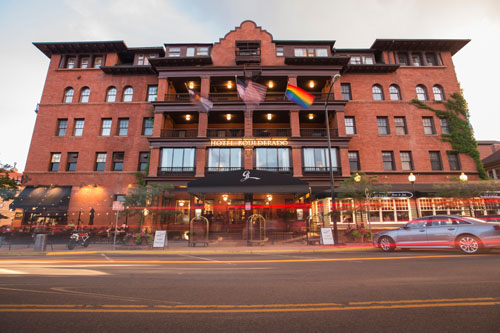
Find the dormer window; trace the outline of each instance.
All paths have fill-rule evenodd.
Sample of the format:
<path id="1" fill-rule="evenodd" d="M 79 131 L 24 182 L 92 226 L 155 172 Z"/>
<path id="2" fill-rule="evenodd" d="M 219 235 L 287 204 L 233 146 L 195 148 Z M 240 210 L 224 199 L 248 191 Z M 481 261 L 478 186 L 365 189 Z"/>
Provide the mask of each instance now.
<path id="1" fill-rule="evenodd" d="M 240 42 L 236 42 L 236 55 L 241 56 L 260 56 L 260 41 L 238 41 Z"/>
<path id="2" fill-rule="evenodd" d="M 199 56 L 208 56 L 208 54 L 209 48 L 207 47 L 200 47 L 196 48 L 196 55 Z"/>
<path id="3" fill-rule="evenodd" d="M 276 49 L 276 56 L 279 57 L 283 57 L 284 55 L 284 48 L 281 46 L 277 46 Z"/>
<path id="4" fill-rule="evenodd" d="M 137 57 L 137 65 L 145 65 L 145 61 L 147 61 L 147 59 L 144 54 L 138 54 Z"/>
<path id="5" fill-rule="evenodd" d="M 182 50 L 178 47 L 170 47 L 168 50 L 168 56 L 171 57 L 180 57 L 181 51 Z"/>
<path id="6" fill-rule="evenodd" d="M 82 57 L 80 61 L 80 68 L 84 68 L 84 69 L 89 67 L 89 62 L 90 58 L 88 57 Z"/>
<path id="7" fill-rule="evenodd" d="M 361 61 L 361 57 L 359 56 L 351 56 L 350 60 L 350 64 L 359 64 L 363 63 Z"/>
<path id="8" fill-rule="evenodd" d="M 371 55 L 351 55 L 350 60 L 350 64 L 358 65 L 363 64 L 374 64 L 373 56 Z"/>
<path id="9" fill-rule="evenodd" d="M 94 59 L 94 66 L 92 67 L 97 68 L 98 68 L 102 66 L 103 62 L 103 57 L 101 56 L 95 56 Z"/>
<path id="10" fill-rule="evenodd" d="M 371 64 L 375 63 L 373 61 L 373 59 L 371 55 L 367 56 L 364 56 L 362 57 L 364 65 L 365 64 Z"/>
<path id="11" fill-rule="evenodd" d="M 75 68 L 76 58 L 77 57 L 68 57 L 67 62 L 66 68 L 71 69 Z"/>
<path id="12" fill-rule="evenodd" d="M 327 57 L 328 53 L 326 48 L 295 48 L 294 51 L 294 55 L 297 57 Z"/>

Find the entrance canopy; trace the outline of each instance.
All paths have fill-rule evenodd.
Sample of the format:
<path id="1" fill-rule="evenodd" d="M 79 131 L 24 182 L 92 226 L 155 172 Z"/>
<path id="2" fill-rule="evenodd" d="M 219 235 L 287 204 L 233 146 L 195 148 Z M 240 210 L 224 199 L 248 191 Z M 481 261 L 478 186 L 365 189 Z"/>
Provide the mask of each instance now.
<path id="1" fill-rule="evenodd" d="M 194 195 L 198 194 L 217 193 L 298 193 L 302 194 L 309 193 L 309 187 L 308 183 L 288 175 L 281 174 L 277 172 L 273 172 L 257 170 L 240 170 L 238 171 L 222 172 L 211 175 L 192 181 L 187 184 L 187 192 Z"/>
<path id="2" fill-rule="evenodd" d="M 27 186 L 14 200 L 10 205 L 10 209 L 23 209 L 27 212 L 37 213 L 46 212 L 60 212 L 67 211 L 71 193 L 71 186 L 57 186 L 53 187 L 45 186 L 39 186 L 35 187 L 31 186 Z"/>

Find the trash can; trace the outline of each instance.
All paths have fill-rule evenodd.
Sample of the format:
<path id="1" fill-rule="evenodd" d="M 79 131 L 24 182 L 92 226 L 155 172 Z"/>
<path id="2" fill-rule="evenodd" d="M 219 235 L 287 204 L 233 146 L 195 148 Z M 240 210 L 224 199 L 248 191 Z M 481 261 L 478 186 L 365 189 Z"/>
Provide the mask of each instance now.
<path id="1" fill-rule="evenodd" d="M 35 251 L 39 252 L 43 251 L 46 251 L 47 241 L 47 234 L 37 234 L 35 238 L 34 252 Z"/>

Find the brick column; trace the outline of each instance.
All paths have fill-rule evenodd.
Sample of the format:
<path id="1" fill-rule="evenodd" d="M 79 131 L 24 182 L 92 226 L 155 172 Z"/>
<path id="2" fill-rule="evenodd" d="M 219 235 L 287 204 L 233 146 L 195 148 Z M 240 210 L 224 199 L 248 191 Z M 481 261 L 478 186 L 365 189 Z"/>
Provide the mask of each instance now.
<path id="1" fill-rule="evenodd" d="M 253 110 L 248 110 L 244 111 L 244 137 L 252 137 L 253 135 Z"/>
<path id="2" fill-rule="evenodd" d="M 205 175 L 206 155 L 206 149 L 204 148 L 197 148 L 196 151 L 196 155 L 195 159 L 196 167 L 195 165 L 196 171 L 195 176 L 198 177 L 204 177 Z"/>
<path id="3" fill-rule="evenodd" d="M 202 76 L 204 77 L 201 77 L 201 82 L 200 95 L 203 97 L 208 98 L 210 90 L 210 77 L 206 76 Z"/>
<path id="4" fill-rule="evenodd" d="M 244 169 L 253 169 L 253 149 L 251 148 L 245 148 L 244 151 Z"/>
<path id="5" fill-rule="evenodd" d="M 297 147 L 293 147 L 292 150 L 293 172 L 293 176 L 296 177 L 301 177 L 303 176 L 302 171 L 302 157 L 301 148 Z"/>
<path id="6" fill-rule="evenodd" d="M 161 131 L 164 127 L 163 121 L 164 123 L 164 117 L 163 113 L 156 113 L 155 112 L 154 117 L 153 137 L 161 137 Z"/>
<path id="7" fill-rule="evenodd" d="M 208 118 L 208 113 L 201 111 L 199 111 L 198 116 L 198 137 L 205 137 L 207 136 Z"/>
<path id="8" fill-rule="evenodd" d="M 290 113 L 290 117 L 291 135 L 293 137 L 300 137 L 300 124 L 299 111 L 298 109 L 296 110 L 291 110 Z"/>
<path id="9" fill-rule="evenodd" d="M 165 78 L 160 78 L 158 82 L 157 97 L 157 101 L 164 101 L 166 100 L 166 96 L 168 93 L 168 80 Z"/>
<path id="10" fill-rule="evenodd" d="M 150 177 L 154 177 L 158 176 L 158 169 L 160 161 L 160 148 L 152 148 L 150 153 L 149 170 L 148 176 Z"/>
<path id="11" fill-rule="evenodd" d="M 339 148 L 339 154 L 341 165 L 340 165 L 342 172 L 342 176 L 345 177 L 350 177 L 351 172 L 349 163 L 348 152 L 348 148 Z"/>

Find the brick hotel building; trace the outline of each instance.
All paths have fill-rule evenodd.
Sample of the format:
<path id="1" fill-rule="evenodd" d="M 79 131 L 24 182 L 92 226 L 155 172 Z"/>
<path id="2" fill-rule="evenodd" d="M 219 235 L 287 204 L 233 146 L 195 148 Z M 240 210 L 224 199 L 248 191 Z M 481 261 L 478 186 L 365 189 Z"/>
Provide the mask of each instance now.
<path id="1" fill-rule="evenodd" d="M 334 40 L 275 40 L 271 34 L 251 21 L 246 21 L 215 43 L 166 44 L 158 47 L 127 47 L 123 41 L 75 42 L 39 42 L 33 43 L 50 61 L 25 170 L 29 182 L 12 207 L 22 212 L 16 223 L 28 226 L 38 223 L 63 224 L 87 224 L 91 218 L 95 226 L 109 225 L 114 219 L 112 201 L 119 200 L 135 185 L 137 171 L 146 172 L 145 180 L 149 183 L 173 185 L 172 194 L 158 199 L 155 210 L 145 218 L 150 228 L 182 231 L 195 214 L 209 216 L 211 232 L 240 232 L 250 214 L 259 213 L 266 219 L 269 228 L 277 230 L 300 230 L 309 215 L 320 215 L 331 200 L 325 110 L 326 98 L 332 149 L 332 164 L 335 186 L 357 172 L 376 177 L 380 183 L 389 185 L 393 196 L 370 198 L 369 215 L 373 226 L 395 226 L 416 216 L 440 213 L 470 213 L 462 203 L 444 204 L 445 199 L 433 197 L 433 184 L 445 183 L 465 172 L 470 181 L 479 179 L 476 165 L 469 156 L 453 152 L 450 143 L 441 141 L 441 134 L 450 132 L 449 124 L 431 111 L 415 107 L 408 102 L 416 97 L 436 108 L 443 108 L 439 102 L 460 91 L 452 59 L 470 40 L 436 40 L 376 39 L 370 48 L 336 49 Z M 237 96 L 235 76 L 242 80 L 252 80 L 267 86 L 266 100 L 251 109 Z M 288 83 L 300 87 L 316 96 L 313 105 L 306 110 L 283 97 Z M 354 199 L 337 200 L 340 227 L 346 215 L 357 221 L 366 221 L 365 211 L 353 212 Z M 214 102 L 208 114 L 190 102 L 187 86 Z M 485 215 L 490 207 L 486 204 L 472 207 L 473 215 Z M 137 224 L 137 218 L 123 214 L 119 223 Z M 332 94 L 328 93 L 334 74 L 341 74 L 340 80 L 333 83 Z M 407 180 L 410 172 L 417 176 L 414 186 Z M 164 210 L 172 214 L 159 214 Z"/>

